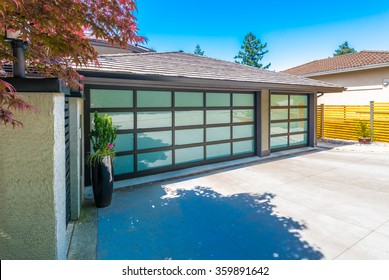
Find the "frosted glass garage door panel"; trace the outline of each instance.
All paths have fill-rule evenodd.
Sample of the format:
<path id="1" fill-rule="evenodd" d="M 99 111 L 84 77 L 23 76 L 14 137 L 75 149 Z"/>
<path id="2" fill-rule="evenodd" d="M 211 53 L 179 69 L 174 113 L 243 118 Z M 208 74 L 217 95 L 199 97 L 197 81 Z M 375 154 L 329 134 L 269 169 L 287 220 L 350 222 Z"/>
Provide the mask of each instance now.
<path id="1" fill-rule="evenodd" d="M 120 152 L 131 151 L 134 149 L 134 135 L 132 134 L 117 134 L 117 137 L 114 143 L 114 148 L 116 152 Z"/>
<path id="2" fill-rule="evenodd" d="M 229 143 L 224 143 L 226 144 L 207 145 L 206 150 L 207 155 L 207 159 L 211 159 L 216 158 L 230 156 L 231 154 L 231 144 Z"/>
<path id="3" fill-rule="evenodd" d="M 271 109 L 271 120 L 287 120 L 288 118 L 288 109 Z"/>
<path id="4" fill-rule="evenodd" d="M 146 132 L 138 133 L 137 136 L 137 150 L 156 148 L 172 146 L 172 131 L 159 131 L 157 132 Z"/>
<path id="5" fill-rule="evenodd" d="M 178 145 L 185 145 L 189 144 L 202 143 L 204 140 L 204 130 L 202 129 L 186 129 L 184 130 L 176 130 L 175 133 L 175 144 Z"/>
<path id="6" fill-rule="evenodd" d="M 233 94 L 233 106 L 254 106 L 254 94 Z"/>
<path id="7" fill-rule="evenodd" d="M 157 168 L 160 167 L 171 166 L 172 164 L 172 151 L 168 150 L 170 151 L 163 151 L 148 153 L 144 153 L 138 154 L 138 171 L 140 171 Z"/>
<path id="8" fill-rule="evenodd" d="M 289 138 L 289 142 L 290 146 L 302 145 L 306 145 L 307 143 L 307 135 L 305 132 L 304 134 L 290 135 Z"/>
<path id="9" fill-rule="evenodd" d="M 231 136 L 231 130 L 229 126 L 227 127 L 223 127 L 207 128 L 206 131 L 206 140 L 207 142 L 214 141 L 226 140 L 230 140 Z"/>
<path id="10" fill-rule="evenodd" d="M 280 123 L 271 123 L 271 135 L 280 134 L 288 133 L 288 122 L 284 122 Z"/>
<path id="11" fill-rule="evenodd" d="M 290 122 L 290 131 L 291 133 L 296 132 L 300 132 L 307 131 L 308 129 L 308 121 L 297 121 L 295 122 Z"/>
<path id="12" fill-rule="evenodd" d="M 93 108 L 133 108 L 133 91 L 129 90 L 120 90 L 98 89 L 90 89 L 90 107 Z"/>
<path id="13" fill-rule="evenodd" d="M 132 155 L 129 155 L 125 156 L 116 156 L 113 161 L 114 175 L 119 175 L 123 174 L 130 173 L 134 172 L 134 156 Z"/>
<path id="14" fill-rule="evenodd" d="M 290 111 L 290 119 L 304 119 L 308 118 L 308 109 L 306 108 L 291 108 Z"/>
<path id="15" fill-rule="evenodd" d="M 291 95 L 290 98 L 290 106 L 307 106 L 308 104 L 308 96 L 306 95 Z"/>
<path id="16" fill-rule="evenodd" d="M 279 137 L 271 137 L 271 149 L 275 149 L 287 147 L 288 145 L 288 136 L 281 136 Z"/>
<path id="17" fill-rule="evenodd" d="M 137 127 L 140 128 L 152 128 L 171 127 L 172 125 L 172 112 L 167 112 L 159 111 L 161 112 L 154 111 L 156 112 L 139 112 L 137 115 Z"/>
<path id="18" fill-rule="evenodd" d="M 207 110 L 206 113 L 206 120 L 207 124 L 217 124 L 230 123 L 231 119 L 231 114 L 230 110 Z"/>
<path id="19" fill-rule="evenodd" d="M 112 117 L 112 122 L 115 127 L 120 130 L 133 129 L 134 129 L 134 114 L 131 112 L 114 112 L 116 113 L 110 112 L 106 113 L 99 113 L 99 116 L 103 116 L 107 114 Z M 92 113 L 90 114 L 91 126 L 91 131 L 94 127 L 94 122 L 93 124 L 94 114 Z"/>
<path id="20" fill-rule="evenodd" d="M 204 123 L 204 112 L 202 111 L 176 111 L 175 114 L 175 126 L 184 126 L 199 125 L 203 125 Z"/>
<path id="21" fill-rule="evenodd" d="M 229 107 L 231 102 L 230 98 L 230 94 L 226 93 L 206 93 L 206 106 L 209 107 Z"/>
<path id="22" fill-rule="evenodd" d="M 171 92 L 163 91 L 138 91 L 137 94 L 137 106 L 140 108 L 144 108 L 163 107 L 171 107 L 172 105 L 172 94 Z"/>
<path id="23" fill-rule="evenodd" d="M 254 141 L 252 140 L 247 140 L 249 141 L 244 141 L 234 142 L 233 145 L 233 154 L 235 155 L 249 153 L 253 153 L 254 151 Z"/>
<path id="24" fill-rule="evenodd" d="M 175 107 L 202 107 L 204 106 L 203 101 L 204 103 L 203 93 L 197 92 L 175 92 Z"/>
<path id="25" fill-rule="evenodd" d="M 233 110 L 233 122 L 235 123 L 254 122 L 254 110 L 252 109 L 243 109 L 241 110 Z"/>
<path id="26" fill-rule="evenodd" d="M 288 95 L 279 95 L 277 95 L 275 94 L 271 95 L 271 106 L 289 106 Z"/>
<path id="27" fill-rule="evenodd" d="M 180 164 L 185 163 L 200 161 L 204 160 L 204 147 L 191 147 L 193 148 L 177 149 L 175 151 L 175 160 L 176 164 Z"/>
<path id="28" fill-rule="evenodd" d="M 234 126 L 233 129 L 233 138 L 236 139 L 241 138 L 245 138 L 254 137 L 254 126 L 252 125 L 242 125 L 238 126 Z"/>

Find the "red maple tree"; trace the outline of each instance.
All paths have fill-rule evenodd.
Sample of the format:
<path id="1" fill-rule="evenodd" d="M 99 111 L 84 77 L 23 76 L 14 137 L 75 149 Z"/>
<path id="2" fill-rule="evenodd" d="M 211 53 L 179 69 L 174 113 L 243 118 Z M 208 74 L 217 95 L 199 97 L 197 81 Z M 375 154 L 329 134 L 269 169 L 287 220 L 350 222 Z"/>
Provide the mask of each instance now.
<path id="1" fill-rule="evenodd" d="M 35 74 L 46 77 L 57 77 L 64 80 L 70 85 L 78 85 L 82 77 L 76 72 L 75 67 L 93 63 L 98 65 L 98 54 L 89 43 L 87 33 L 94 38 L 106 40 L 111 44 L 115 44 L 124 48 L 131 44 L 144 42 L 145 38 L 138 35 L 137 21 L 135 16 L 136 8 L 136 0 L 52 0 L 48 1 L 36 0 L 0 0 L 0 77 L 5 77 L 6 73 L 3 69 L 4 65 L 10 64 L 13 59 L 11 47 L 5 40 L 5 30 L 20 31 L 20 38 L 28 43 L 28 47 L 25 53 L 27 68 L 33 70 Z M 0 78 L 0 125 L 19 126 L 23 124 L 14 118 L 13 111 L 30 109 L 34 110 L 33 106 L 25 102 L 21 96 L 17 94 L 12 86 Z"/>

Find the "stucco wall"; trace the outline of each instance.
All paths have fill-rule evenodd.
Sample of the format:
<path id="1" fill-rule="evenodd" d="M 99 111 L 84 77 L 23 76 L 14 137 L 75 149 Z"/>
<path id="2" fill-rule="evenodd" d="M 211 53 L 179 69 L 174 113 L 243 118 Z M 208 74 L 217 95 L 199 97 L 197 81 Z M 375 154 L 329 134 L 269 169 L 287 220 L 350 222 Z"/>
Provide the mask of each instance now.
<path id="1" fill-rule="evenodd" d="M 0 150 L 0 259 L 66 259 L 66 253 L 65 190 L 65 174 L 64 121 L 63 117 L 64 105 L 64 96 L 59 93 L 31 93 L 23 95 L 26 100 L 38 108 L 38 112 L 29 112 L 17 113 L 16 117 L 23 122 L 24 128 L 16 128 L 0 126 L 0 133 L 1 137 Z"/>
<path id="2" fill-rule="evenodd" d="M 349 104 L 362 105 L 368 105 L 369 101 L 382 102 L 389 102 L 389 86 L 384 87 L 382 82 L 386 79 L 389 79 L 389 67 L 373 69 L 327 75 L 311 77 L 310 78 L 332 83 L 347 87 L 347 90 L 341 93 L 328 93 L 318 99 L 318 104 L 335 105 L 345 105 Z"/>

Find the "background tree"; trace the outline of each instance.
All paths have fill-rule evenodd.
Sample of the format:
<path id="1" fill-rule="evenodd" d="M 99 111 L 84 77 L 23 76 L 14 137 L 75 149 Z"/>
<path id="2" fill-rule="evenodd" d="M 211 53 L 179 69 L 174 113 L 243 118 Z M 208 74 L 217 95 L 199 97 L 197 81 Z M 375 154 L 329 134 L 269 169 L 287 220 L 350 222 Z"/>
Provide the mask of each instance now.
<path id="1" fill-rule="evenodd" d="M 238 55 L 234 57 L 236 63 L 238 63 L 256 67 L 259 68 L 267 69 L 270 67 L 271 63 L 270 63 L 265 66 L 260 62 L 263 58 L 265 54 L 269 52 L 266 48 L 268 43 L 262 44 L 260 39 L 256 38 L 256 36 L 250 32 L 244 37 L 243 44 L 241 47 L 241 51 L 239 51 Z"/>
<path id="2" fill-rule="evenodd" d="M 338 47 L 333 54 L 333 56 L 337 56 L 345 54 L 355 53 L 357 51 L 354 48 L 350 47 L 349 46 L 347 41 L 344 42 L 344 43 L 338 46 Z"/>
<path id="3" fill-rule="evenodd" d="M 22 124 L 13 118 L 14 110 L 34 109 L 31 105 L 27 104 L 21 97 L 16 94 L 12 86 L 1 79 L 6 74 L 2 67 L 6 64 L 11 64 L 13 59 L 11 47 L 4 39 L 4 30 L 21 31 L 20 39 L 29 42 L 25 54 L 27 67 L 31 67 L 35 73 L 45 77 L 57 77 L 66 81 L 70 85 L 80 85 L 81 76 L 75 71 L 74 67 L 92 64 L 98 65 L 98 54 L 89 43 L 85 32 L 89 32 L 90 36 L 99 39 L 107 40 L 109 44 L 114 44 L 125 48 L 130 43 L 143 43 L 146 39 L 138 35 L 138 29 L 135 16 L 136 6 L 135 0 L 59 0 L 53 1 L 31 0 L 0 0 L 0 7 L 0 60 L 0 124 L 17 126 Z"/>
<path id="4" fill-rule="evenodd" d="M 194 53 L 195 55 L 204 56 L 204 52 L 201 48 L 199 44 L 197 44 L 195 48 Z"/>

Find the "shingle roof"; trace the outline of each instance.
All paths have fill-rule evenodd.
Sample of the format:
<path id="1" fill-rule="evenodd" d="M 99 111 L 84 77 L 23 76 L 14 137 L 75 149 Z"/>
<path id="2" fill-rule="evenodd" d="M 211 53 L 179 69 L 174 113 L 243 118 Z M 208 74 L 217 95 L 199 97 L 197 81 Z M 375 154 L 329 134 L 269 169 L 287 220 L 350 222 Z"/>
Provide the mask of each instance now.
<path id="1" fill-rule="evenodd" d="M 282 71 L 284 73 L 295 75 L 310 76 L 310 74 L 325 74 L 329 72 L 334 72 L 344 70 L 350 70 L 350 71 L 369 66 L 374 66 L 381 67 L 386 64 L 389 67 L 389 51 L 361 51 L 351 54 L 347 54 L 314 61 L 301 65 Z"/>
<path id="2" fill-rule="evenodd" d="M 339 86 L 324 82 L 271 71 L 248 66 L 216 59 L 180 52 L 150 53 L 132 53 L 104 55 L 99 56 L 100 68 L 93 65 L 79 69 L 80 70 L 115 73 L 176 77 L 216 80 L 276 84 L 296 85 L 331 88 L 339 92 Z"/>

